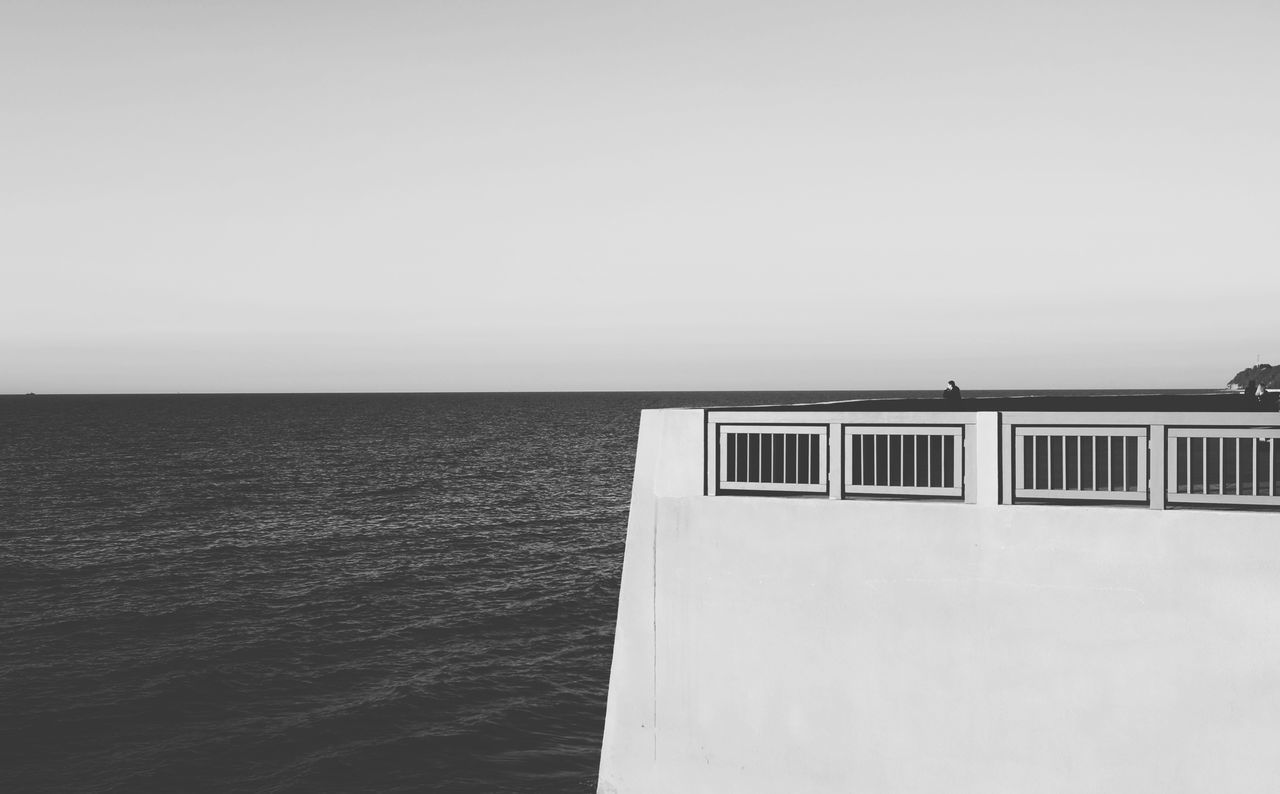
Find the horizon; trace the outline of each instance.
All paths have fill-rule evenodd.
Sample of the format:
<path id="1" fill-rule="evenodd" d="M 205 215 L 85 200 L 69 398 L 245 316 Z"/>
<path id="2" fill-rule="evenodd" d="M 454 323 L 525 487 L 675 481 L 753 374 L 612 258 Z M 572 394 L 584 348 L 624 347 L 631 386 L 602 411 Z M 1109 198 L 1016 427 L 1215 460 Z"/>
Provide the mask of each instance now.
<path id="1" fill-rule="evenodd" d="M 714 394 L 732 393 L 751 394 L 767 393 L 790 394 L 919 394 L 941 392 L 940 389 L 775 389 L 728 388 L 724 389 L 617 389 L 503 390 L 473 391 L 462 390 L 446 391 L 341 391 L 175 392 L 24 392 L 0 393 L 0 397 L 23 397 L 40 396 L 55 397 L 204 396 L 303 396 L 428 395 L 549 395 L 596 394 Z M 1107 393 L 1124 394 L 1190 394 L 1227 392 L 1232 390 L 1222 387 L 1122 388 L 985 388 L 961 389 L 967 399 L 993 395 L 1010 396 L 1008 392 L 1024 392 L 1025 396 L 1048 395 L 1063 393 L 1088 392 L 1104 397 Z"/>
<path id="2" fill-rule="evenodd" d="M 621 3 L 299 2 L 219 4 L 18 0 L 0 37 L 0 85 L 7 113 L 0 253 L 11 287 L 0 294 L 0 393 L 313 393 L 740 390 L 823 391 L 842 381 L 857 390 L 1016 382 L 1035 388 L 1181 388 L 1180 383 L 1223 383 L 1250 358 L 1279 358 L 1274 320 L 1259 303 L 1280 290 L 1280 150 L 1272 144 L 1280 132 L 1280 7 L 1238 0 L 1205 6 L 1134 0 L 1020 7 L 921 0 L 907 3 Z"/>

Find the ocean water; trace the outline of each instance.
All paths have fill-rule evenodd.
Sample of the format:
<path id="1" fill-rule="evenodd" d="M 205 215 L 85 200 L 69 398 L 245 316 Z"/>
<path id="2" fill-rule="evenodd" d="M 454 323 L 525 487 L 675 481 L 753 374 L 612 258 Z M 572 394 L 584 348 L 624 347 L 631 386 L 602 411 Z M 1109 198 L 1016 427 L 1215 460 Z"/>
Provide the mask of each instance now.
<path id="1" fill-rule="evenodd" d="M 858 392 L 389 395 L 45 396 L 0 399 L 0 792 L 318 792 L 323 791 L 592 792 L 596 781 L 639 412 L 648 407 L 750 404 L 841 399 Z"/>

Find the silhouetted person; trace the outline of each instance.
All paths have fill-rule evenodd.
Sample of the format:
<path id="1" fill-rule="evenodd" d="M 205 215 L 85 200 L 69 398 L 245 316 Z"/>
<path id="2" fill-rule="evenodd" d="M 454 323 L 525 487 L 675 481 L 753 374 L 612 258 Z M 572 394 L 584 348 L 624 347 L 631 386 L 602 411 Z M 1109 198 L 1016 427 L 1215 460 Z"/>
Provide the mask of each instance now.
<path id="1" fill-rule="evenodd" d="M 1259 408 L 1264 407 L 1264 402 L 1267 392 L 1266 387 L 1261 383 L 1257 383 L 1254 395 L 1255 400 Z"/>
<path id="2" fill-rule="evenodd" d="M 944 400 L 949 403 L 958 403 L 961 399 L 961 390 L 956 384 L 954 380 L 950 380 L 946 388 L 943 393 Z"/>
<path id="3" fill-rule="evenodd" d="M 1242 391 L 1242 395 L 1247 399 L 1255 398 L 1255 393 L 1257 384 L 1256 381 L 1251 379 L 1247 383 Z"/>

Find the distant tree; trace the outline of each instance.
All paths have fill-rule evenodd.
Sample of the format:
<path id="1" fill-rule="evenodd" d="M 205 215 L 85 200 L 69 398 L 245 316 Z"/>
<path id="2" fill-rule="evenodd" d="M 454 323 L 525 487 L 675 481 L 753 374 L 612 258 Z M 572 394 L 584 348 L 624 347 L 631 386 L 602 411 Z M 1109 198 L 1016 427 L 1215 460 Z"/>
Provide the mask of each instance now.
<path id="1" fill-rule="evenodd" d="M 1263 384 L 1264 388 L 1280 388 L 1280 367 L 1274 367 L 1269 364 L 1259 364 L 1240 371 L 1232 377 L 1228 384 L 1228 388 L 1243 388 L 1251 381 Z"/>

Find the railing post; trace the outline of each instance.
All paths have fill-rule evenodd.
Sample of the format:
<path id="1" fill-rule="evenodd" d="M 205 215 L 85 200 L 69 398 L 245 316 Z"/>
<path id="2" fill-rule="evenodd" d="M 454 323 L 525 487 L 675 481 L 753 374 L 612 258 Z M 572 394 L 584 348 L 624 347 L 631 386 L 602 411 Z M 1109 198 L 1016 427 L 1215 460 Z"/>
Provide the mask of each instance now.
<path id="1" fill-rule="evenodd" d="M 1163 510 L 1165 507 L 1167 486 L 1166 481 L 1167 473 L 1166 438 L 1165 427 L 1161 425 L 1151 425 L 1149 429 L 1148 484 L 1149 505 L 1151 509 Z"/>
<path id="2" fill-rule="evenodd" d="M 837 422 L 829 424 L 828 433 L 828 495 L 830 499 L 838 500 L 842 498 L 843 486 L 843 467 L 844 461 L 842 424 Z"/>
<path id="3" fill-rule="evenodd" d="M 998 419 L 998 433 L 1000 437 L 1001 451 L 1000 468 L 1001 474 L 1000 504 L 1013 504 L 1015 460 L 1016 461 L 1014 433 L 1012 425 L 1006 424 L 1001 413 L 997 413 Z"/>
<path id="4" fill-rule="evenodd" d="M 970 504 L 978 503 L 978 489 L 983 478 L 978 459 L 978 450 L 980 443 L 979 434 L 975 423 L 964 424 L 963 447 L 959 456 L 962 472 L 958 473 L 963 476 L 963 502 Z"/>
<path id="5" fill-rule="evenodd" d="M 718 470 L 719 460 L 718 447 L 719 441 L 716 430 L 716 424 L 708 418 L 704 420 L 706 424 L 704 448 L 704 454 L 706 469 L 704 488 L 704 495 L 716 495 L 718 490 Z"/>
<path id="6" fill-rule="evenodd" d="M 975 437 L 972 443 L 976 443 L 976 503 L 980 505 L 994 506 L 1000 504 L 1000 414 L 996 412 L 978 412 L 976 416 Z"/>

